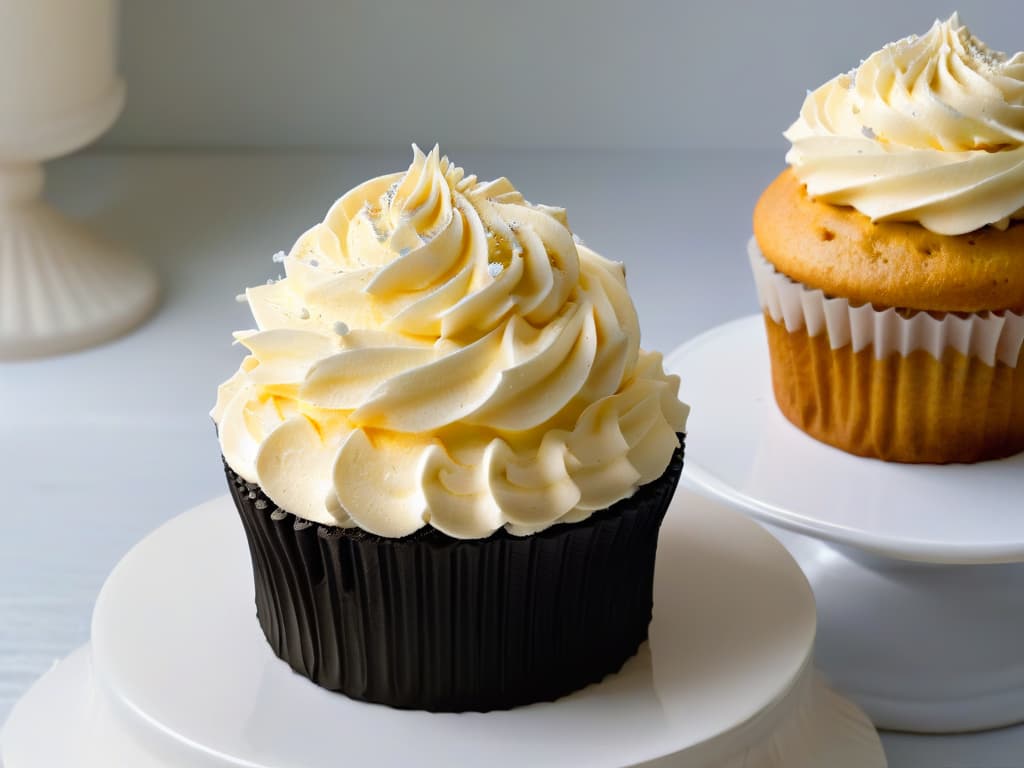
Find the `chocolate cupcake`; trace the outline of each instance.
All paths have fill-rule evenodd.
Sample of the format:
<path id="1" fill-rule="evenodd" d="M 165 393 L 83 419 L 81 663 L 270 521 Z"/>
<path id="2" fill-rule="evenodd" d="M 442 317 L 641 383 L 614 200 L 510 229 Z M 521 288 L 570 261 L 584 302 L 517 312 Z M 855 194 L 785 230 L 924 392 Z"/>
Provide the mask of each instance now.
<path id="1" fill-rule="evenodd" d="M 557 698 L 618 670 L 647 637 L 658 529 L 679 477 L 687 408 L 677 399 L 678 379 L 664 373 L 660 356 L 640 349 L 637 319 L 620 265 L 607 261 L 573 238 L 563 210 L 527 203 L 506 179 L 482 183 L 442 158 L 436 148 L 427 156 L 416 149 L 409 171 L 369 180 L 348 193 L 282 257 L 286 278 L 245 292 L 259 329 L 235 334 L 250 353 L 237 373 L 221 386 L 214 411 L 225 469 L 252 551 L 258 620 L 274 653 L 312 681 L 357 699 L 432 711 L 492 710 Z"/>

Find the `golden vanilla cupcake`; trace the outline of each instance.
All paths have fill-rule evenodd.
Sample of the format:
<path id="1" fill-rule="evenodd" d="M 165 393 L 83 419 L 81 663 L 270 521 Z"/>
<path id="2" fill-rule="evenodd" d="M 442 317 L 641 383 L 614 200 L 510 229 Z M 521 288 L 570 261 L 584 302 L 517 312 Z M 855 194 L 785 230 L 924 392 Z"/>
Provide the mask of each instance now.
<path id="1" fill-rule="evenodd" d="M 234 376 L 220 387 L 213 413 L 230 489 L 248 539 L 253 567 L 257 617 L 272 651 L 302 676 L 353 698 L 405 708 L 439 711 L 490 710 L 555 699 L 617 671 L 648 636 L 658 531 L 681 472 L 687 408 L 677 398 L 679 378 L 665 374 L 660 355 L 640 349 L 640 330 L 621 264 L 607 260 L 574 239 L 563 209 L 531 204 L 505 178 L 483 183 L 448 161 L 436 148 L 426 156 L 416 148 L 409 170 L 372 179 L 347 192 L 280 260 L 286 277 L 246 291 L 257 329 L 236 334 L 249 353 Z"/>
<path id="2" fill-rule="evenodd" d="M 973 462 L 1009 456 L 1024 448 L 1024 52 L 1011 57 L 989 50 L 954 16 L 926 32 L 885 46 L 852 71 L 837 77 L 807 95 L 798 120 L 784 133 L 792 146 L 786 158 L 789 167 L 764 191 L 755 208 L 749 254 L 766 323 L 775 396 L 783 415 L 811 436 L 849 452 L 890 461 L 921 463 Z"/>

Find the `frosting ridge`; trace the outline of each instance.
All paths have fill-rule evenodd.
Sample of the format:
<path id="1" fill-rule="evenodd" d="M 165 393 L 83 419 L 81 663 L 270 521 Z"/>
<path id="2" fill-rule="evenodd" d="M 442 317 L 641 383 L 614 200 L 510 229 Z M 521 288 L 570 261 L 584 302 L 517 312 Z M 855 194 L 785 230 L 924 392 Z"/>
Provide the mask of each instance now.
<path id="1" fill-rule="evenodd" d="M 382 536 L 403 537 L 428 524 L 456 538 L 481 538 L 503 527 L 516 534 L 534 533 L 555 523 L 578 521 L 628 495 L 666 470 L 688 411 L 677 399 L 678 378 L 664 373 L 659 355 L 640 350 L 638 320 L 620 267 L 574 241 L 563 209 L 530 204 L 505 178 L 481 183 L 434 150 L 425 155 L 417 147 L 409 170 L 369 180 L 342 196 L 321 222 L 302 235 L 284 259 L 284 279 L 245 291 L 258 329 L 235 334 L 249 353 L 234 376 L 221 386 L 213 413 L 227 464 L 289 512 L 322 524 L 359 527 Z"/>
<path id="2" fill-rule="evenodd" d="M 799 117 L 784 134 L 793 146 L 785 157 L 812 197 L 836 204 L 852 206 L 874 220 L 916 221 L 933 232 L 948 235 L 962 234 L 989 225 L 1005 228 L 1011 220 L 1024 218 L 1024 51 L 1011 57 L 991 50 L 971 34 L 954 13 L 947 21 L 936 21 L 927 33 L 891 43 L 865 60 L 856 70 L 838 76 L 807 95 Z"/>

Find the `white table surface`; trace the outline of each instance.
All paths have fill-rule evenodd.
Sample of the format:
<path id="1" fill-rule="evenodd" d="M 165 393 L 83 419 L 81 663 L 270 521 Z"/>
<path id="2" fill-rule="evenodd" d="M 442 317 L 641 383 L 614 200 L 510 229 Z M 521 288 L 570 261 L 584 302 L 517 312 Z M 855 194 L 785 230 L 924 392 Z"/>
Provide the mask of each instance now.
<path id="1" fill-rule="evenodd" d="M 62 209 L 88 221 L 100 232 L 130 246 L 156 266 L 163 280 L 164 300 L 153 320 L 129 337 L 91 350 L 54 359 L 0 364 L 0 485 L 5 495 L 0 517 L 0 723 L 18 696 L 53 662 L 87 640 L 92 603 L 107 573 L 132 544 L 163 521 L 225 490 L 218 449 L 208 414 L 218 384 L 237 367 L 243 352 L 231 346 L 231 331 L 252 326 L 247 309 L 233 299 L 243 288 L 279 274 L 270 257 L 320 218 L 336 197 L 363 179 L 407 166 L 410 151 L 398 149 L 343 152 L 91 152 L 58 162 L 49 169 L 48 194 Z M 455 162 L 486 179 L 506 174 L 531 201 L 567 206 L 572 229 L 599 253 L 627 263 L 629 287 L 639 309 L 644 346 L 667 352 L 692 335 L 757 309 L 745 251 L 755 197 L 782 166 L 782 143 L 778 152 L 508 151 L 445 148 Z M 977 768 L 1010 768 L 1018 763 L 1000 751 L 998 736 L 958 745 Z M 892 768 L 922 768 L 911 755 L 922 739 L 886 735 Z M 952 755 L 942 739 L 931 739 L 936 761 Z"/>

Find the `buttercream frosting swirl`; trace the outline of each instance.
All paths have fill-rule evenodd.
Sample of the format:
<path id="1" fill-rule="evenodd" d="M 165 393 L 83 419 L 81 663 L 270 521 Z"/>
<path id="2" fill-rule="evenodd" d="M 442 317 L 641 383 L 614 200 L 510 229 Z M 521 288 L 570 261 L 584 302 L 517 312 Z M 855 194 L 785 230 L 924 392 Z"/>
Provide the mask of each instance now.
<path id="1" fill-rule="evenodd" d="M 235 375 L 221 386 L 213 413 L 225 461 L 243 478 L 259 484 L 277 506 L 314 522 L 360 528 L 384 536 L 401 538 L 428 524 L 458 539 L 485 537 L 502 527 L 522 536 L 560 522 L 577 522 L 627 496 L 664 473 L 684 428 L 688 408 L 677 400 L 678 377 L 665 375 L 660 355 L 639 349 L 639 326 L 621 265 L 606 260 L 574 239 L 562 209 L 528 203 L 506 178 L 481 183 L 434 150 L 425 156 L 417 147 L 409 170 L 364 182 L 340 198 L 323 221 L 302 235 L 284 260 L 285 278 L 245 292 L 258 329 L 235 334 L 249 352 Z"/>
<path id="2" fill-rule="evenodd" d="M 986 47 L 953 14 L 947 21 L 937 21 L 925 35 L 904 38 L 871 55 L 854 71 L 837 77 L 807 95 L 798 120 L 784 133 L 793 145 L 786 158 L 812 197 L 834 204 L 850 205 L 874 220 L 915 221 L 935 233 L 950 235 L 962 234 L 990 224 L 1004 229 L 1012 219 L 1024 218 L 1024 52 L 1009 57 Z"/>

